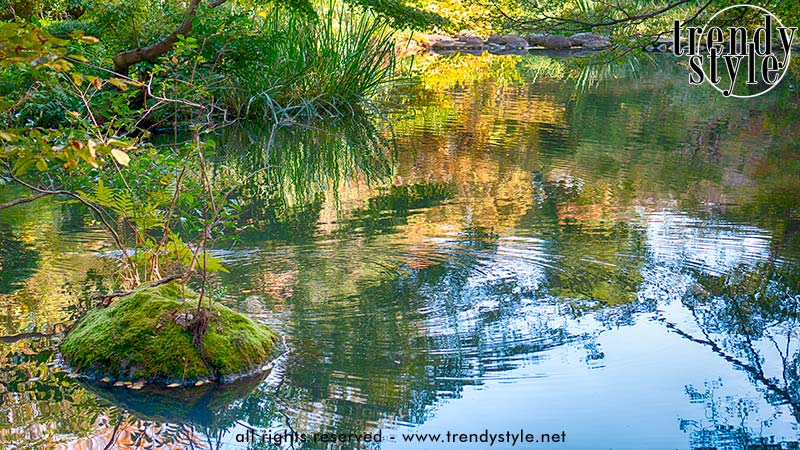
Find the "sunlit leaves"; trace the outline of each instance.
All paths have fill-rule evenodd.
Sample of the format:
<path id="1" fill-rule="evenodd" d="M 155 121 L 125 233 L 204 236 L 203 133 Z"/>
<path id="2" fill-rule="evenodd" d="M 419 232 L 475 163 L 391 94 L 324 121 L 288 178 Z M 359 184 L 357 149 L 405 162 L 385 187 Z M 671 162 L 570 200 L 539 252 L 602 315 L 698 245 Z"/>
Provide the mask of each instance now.
<path id="1" fill-rule="evenodd" d="M 66 41 L 56 38 L 33 26 L 14 23 L 0 22 L 0 68 L 5 68 L 14 65 L 28 65 L 40 68 L 46 68 L 61 72 L 72 70 L 73 64 L 63 58 L 66 54 Z"/>
<path id="2" fill-rule="evenodd" d="M 165 213 L 159 209 L 159 204 L 146 199 L 138 198 L 135 193 L 127 190 L 110 186 L 100 179 L 90 192 L 76 191 L 82 197 L 112 212 L 119 218 L 127 222 L 127 226 L 133 228 L 139 236 L 139 241 L 144 241 L 146 233 L 159 229 L 164 220 Z"/>
<path id="3" fill-rule="evenodd" d="M 21 176 L 33 168 L 41 172 L 47 171 L 52 164 L 68 170 L 77 168 L 80 163 L 85 163 L 94 168 L 102 168 L 105 158 L 109 157 L 118 164 L 126 166 L 130 161 L 129 151 L 135 148 L 135 142 L 92 135 L 97 133 L 95 123 L 83 117 L 83 113 L 76 111 L 68 111 L 67 116 L 75 120 L 75 126 L 56 129 L 35 128 L 0 129 L 0 161 L 12 167 L 15 175 Z M 116 78 L 106 80 L 77 71 L 72 61 L 84 62 L 88 59 L 78 54 L 67 54 L 67 41 L 54 37 L 39 29 L 28 25 L 0 23 L 0 70 L 11 66 L 32 67 L 36 70 L 47 69 L 64 75 L 76 89 L 82 89 L 85 96 L 89 90 L 99 91 L 109 84 L 118 89 L 125 89 L 134 82 Z M 75 32 L 71 37 L 87 43 L 95 43 L 98 39 Z M 14 104 L 19 102 L 16 98 L 2 104 Z"/>
<path id="4" fill-rule="evenodd" d="M 17 177 L 23 175 L 33 167 L 42 172 L 48 170 L 52 164 L 67 170 L 76 169 L 80 163 L 85 163 L 94 168 L 102 167 L 105 161 L 113 160 L 124 167 L 130 163 L 130 157 L 127 152 L 135 147 L 136 141 L 131 141 L 116 139 L 98 140 L 87 138 L 80 129 L 66 129 L 54 130 L 33 128 L 31 129 L 9 129 L 0 131 L 0 161 L 8 161 Z"/>
<path id="5" fill-rule="evenodd" d="M 130 161 L 128 154 L 121 150 L 114 148 L 113 147 L 110 151 L 113 158 L 120 164 L 126 167 Z"/>
<path id="6" fill-rule="evenodd" d="M 99 41 L 96 37 L 88 36 L 80 36 L 78 39 L 86 43 L 93 44 L 95 44 L 99 42 Z"/>

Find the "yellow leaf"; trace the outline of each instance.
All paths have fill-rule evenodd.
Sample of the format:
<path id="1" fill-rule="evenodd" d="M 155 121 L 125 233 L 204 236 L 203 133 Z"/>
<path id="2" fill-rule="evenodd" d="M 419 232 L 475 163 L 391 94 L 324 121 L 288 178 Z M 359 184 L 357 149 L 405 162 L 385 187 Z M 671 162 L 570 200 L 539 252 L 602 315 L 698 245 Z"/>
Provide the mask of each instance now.
<path id="1" fill-rule="evenodd" d="M 118 139 L 112 138 L 107 141 L 107 145 L 114 147 L 125 149 L 133 149 L 134 147 L 128 143 Z"/>
<path id="2" fill-rule="evenodd" d="M 259 16 L 266 19 L 267 15 L 265 11 L 260 11 L 256 14 Z"/>
<path id="3" fill-rule="evenodd" d="M 99 42 L 99 39 L 95 37 L 91 36 L 83 36 L 79 37 L 79 39 L 84 42 L 91 44 L 94 44 Z"/>
<path id="4" fill-rule="evenodd" d="M 111 150 L 111 154 L 114 159 L 120 164 L 124 166 L 127 166 L 130 160 L 130 158 L 127 153 L 121 150 L 115 148 Z"/>
<path id="5" fill-rule="evenodd" d="M 87 146 L 91 157 L 94 158 L 96 157 L 96 146 L 97 146 L 96 142 L 91 139 L 87 141 Z"/>
<path id="6" fill-rule="evenodd" d="M 126 90 L 128 88 L 127 84 L 124 80 L 116 78 L 112 78 L 107 81 L 118 88 L 122 90 Z"/>

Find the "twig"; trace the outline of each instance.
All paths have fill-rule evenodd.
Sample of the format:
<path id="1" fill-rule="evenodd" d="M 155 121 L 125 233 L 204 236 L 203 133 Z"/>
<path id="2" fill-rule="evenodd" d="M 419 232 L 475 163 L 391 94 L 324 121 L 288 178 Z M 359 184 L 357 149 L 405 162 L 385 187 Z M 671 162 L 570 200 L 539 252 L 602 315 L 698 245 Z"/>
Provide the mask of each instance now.
<path id="1" fill-rule="evenodd" d="M 107 444 L 104 448 L 103 450 L 110 450 L 112 445 L 114 444 L 116 440 L 116 436 L 120 426 L 123 420 L 123 416 L 121 414 L 112 432 L 112 434 Z"/>
<path id="2" fill-rule="evenodd" d="M 153 271 L 152 275 L 160 276 L 160 271 L 158 267 L 158 254 L 160 253 L 161 249 L 165 247 L 168 239 L 168 231 L 171 220 L 180 192 L 181 185 L 183 177 L 186 171 L 186 165 L 184 165 L 181 170 L 176 180 L 175 189 L 172 200 L 163 224 L 163 233 L 162 238 L 154 251 L 154 261 L 155 267 L 151 268 Z"/>
<path id="3" fill-rule="evenodd" d="M 107 306 L 107 301 L 111 299 L 126 296 L 134 293 L 142 289 L 156 287 L 181 278 L 185 275 L 181 273 L 178 274 L 174 274 L 149 283 L 145 286 L 136 289 L 123 291 L 116 291 L 105 294 L 96 294 L 91 297 L 92 300 L 100 300 L 103 302 L 95 306 Z"/>

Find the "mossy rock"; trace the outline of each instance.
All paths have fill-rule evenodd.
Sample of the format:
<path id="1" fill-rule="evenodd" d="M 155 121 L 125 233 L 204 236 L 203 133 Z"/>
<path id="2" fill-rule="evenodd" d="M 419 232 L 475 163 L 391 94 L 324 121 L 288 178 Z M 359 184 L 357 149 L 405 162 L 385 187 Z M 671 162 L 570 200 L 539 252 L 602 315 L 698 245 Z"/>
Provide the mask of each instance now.
<path id="1" fill-rule="evenodd" d="M 255 322 L 246 316 L 214 302 L 207 309 L 208 324 L 202 343 L 204 359 L 193 342 L 193 334 L 188 323 L 193 319 L 197 309 L 197 294 L 180 284 L 173 282 L 156 287 L 143 289 L 116 300 L 109 307 L 91 310 L 64 339 L 60 347 L 66 363 L 80 374 L 93 378 L 109 377 L 118 380 L 145 380 L 149 382 L 178 383 L 186 384 L 202 379 L 227 381 L 258 370 L 272 355 L 278 337 L 271 329 Z"/>

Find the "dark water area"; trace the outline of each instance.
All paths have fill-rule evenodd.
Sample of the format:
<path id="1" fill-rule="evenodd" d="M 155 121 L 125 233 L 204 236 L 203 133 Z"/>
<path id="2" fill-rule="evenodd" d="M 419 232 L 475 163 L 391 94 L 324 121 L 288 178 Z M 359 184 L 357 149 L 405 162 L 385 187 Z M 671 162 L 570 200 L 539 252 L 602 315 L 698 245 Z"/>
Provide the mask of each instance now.
<path id="1" fill-rule="evenodd" d="M 486 443 L 424 444 L 404 441 L 409 433 L 525 433 L 563 436 L 564 442 L 517 444 L 514 448 L 612 449 L 797 448 L 800 437 L 800 203 L 800 102 L 791 77 L 767 95 L 748 100 L 723 98 L 709 86 L 689 86 L 687 70 L 670 58 L 580 72 L 543 57 L 457 55 L 430 61 L 413 86 L 403 87 L 392 101 L 405 109 L 384 120 L 341 120 L 325 125 L 228 129 L 217 137 L 221 163 L 251 168 L 268 162 L 279 166 L 247 185 L 243 194 L 258 199 L 246 209 L 240 239 L 218 243 L 216 252 L 230 272 L 214 276 L 215 296 L 285 335 L 288 350 L 265 376 L 230 385 L 155 392 L 88 384 L 61 370 L 56 349 L 60 333 L 91 290 L 102 288 L 113 248 L 89 215 L 78 206 L 45 200 L 0 214 L 0 444 L 7 449 L 202 448 L 488 448 Z M 382 443 L 313 443 L 312 433 L 380 434 Z M 240 442 L 249 430 L 251 438 L 296 431 L 310 437 L 303 443 Z M 16 193 L 3 187 L 0 201 Z"/>

